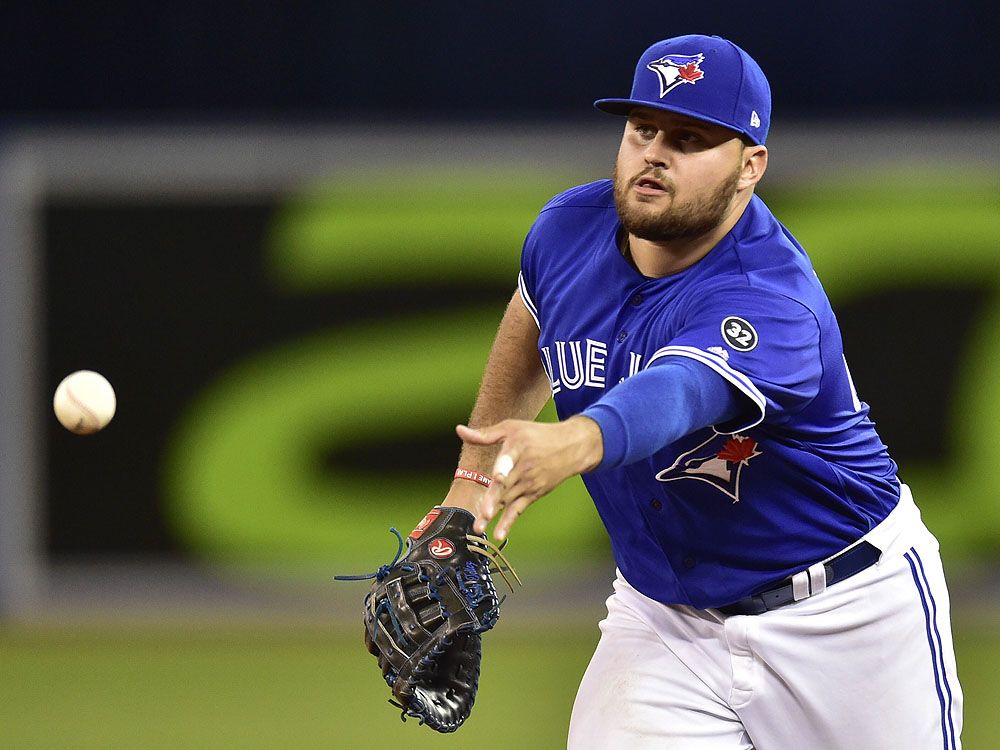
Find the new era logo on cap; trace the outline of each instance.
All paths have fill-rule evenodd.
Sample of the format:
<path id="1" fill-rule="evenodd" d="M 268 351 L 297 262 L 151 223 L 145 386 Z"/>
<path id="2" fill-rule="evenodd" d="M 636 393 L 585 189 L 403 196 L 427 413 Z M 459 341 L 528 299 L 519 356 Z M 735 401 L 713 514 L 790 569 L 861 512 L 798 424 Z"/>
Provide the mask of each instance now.
<path id="1" fill-rule="evenodd" d="M 756 128 L 760 127 L 761 122 L 758 114 L 756 111 L 752 111 L 750 121 L 750 126 Z"/>

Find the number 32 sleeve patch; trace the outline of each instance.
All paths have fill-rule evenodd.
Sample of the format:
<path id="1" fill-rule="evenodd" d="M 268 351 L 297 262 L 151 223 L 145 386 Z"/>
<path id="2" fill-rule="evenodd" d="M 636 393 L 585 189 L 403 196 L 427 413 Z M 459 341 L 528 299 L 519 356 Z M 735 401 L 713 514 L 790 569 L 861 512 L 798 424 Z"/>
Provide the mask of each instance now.
<path id="1" fill-rule="evenodd" d="M 735 316 L 729 316 L 722 321 L 721 332 L 726 343 L 733 349 L 740 352 L 748 352 L 754 349 L 758 343 L 758 335 L 753 326 L 745 319 Z"/>
<path id="2" fill-rule="evenodd" d="M 802 408 L 817 395 L 824 370 L 824 360 L 834 361 L 839 365 L 842 358 L 838 350 L 832 360 L 822 352 L 818 319 L 810 307 L 786 295 L 757 287 L 734 288 L 721 285 L 703 290 L 691 296 L 689 303 L 682 311 L 684 323 L 666 342 L 671 349 L 687 347 L 702 351 L 725 361 L 729 367 L 749 380 L 766 399 L 766 412 L 774 424 Z"/>

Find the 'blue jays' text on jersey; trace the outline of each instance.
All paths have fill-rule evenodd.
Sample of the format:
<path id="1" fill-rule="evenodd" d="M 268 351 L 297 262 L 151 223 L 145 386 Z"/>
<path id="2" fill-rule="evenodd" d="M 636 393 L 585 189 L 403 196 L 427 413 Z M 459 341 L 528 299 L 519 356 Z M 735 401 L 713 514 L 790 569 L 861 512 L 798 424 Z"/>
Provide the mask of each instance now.
<path id="1" fill-rule="evenodd" d="M 824 291 L 803 249 L 756 195 L 733 230 L 698 263 L 677 274 L 656 280 L 641 276 L 620 253 L 617 242 L 620 225 L 614 205 L 612 182 L 603 180 L 566 191 L 546 204 L 525 240 L 519 283 L 522 298 L 539 326 L 539 349 L 561 420 L 581 412 L 624 379 L 666 356 L 695 360 L 724 378 L 746 398 L 749 419 L 696 432 L 629 466 L 597 470 L 583 477 L 610 535 L 616 561 L 624 577 L 644 594 L 661 602 L 713 607 L 733 602 L 837 552 L 877 525 L 899 501 L 897 470 L 856 395 L 843 354 L 840 330 Z"/>

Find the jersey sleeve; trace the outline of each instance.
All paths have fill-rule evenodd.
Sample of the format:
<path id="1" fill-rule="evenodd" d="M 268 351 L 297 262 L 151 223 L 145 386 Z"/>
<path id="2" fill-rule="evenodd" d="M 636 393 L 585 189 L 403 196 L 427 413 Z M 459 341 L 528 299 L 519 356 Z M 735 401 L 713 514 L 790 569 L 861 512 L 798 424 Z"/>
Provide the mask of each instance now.
<path id="1" fill-rule="evenodd" d="M 537 306 L 535 302 L 535 291 L 538 278 L 537 268 L 538 258 L 538 236 L 541 216 L 530 229 L 525 239 L 521 254 L 520 268 L 518 276 L 518 288 L 522 301 L 538 327 L 541 329 L 541 325 Z"/>
<path id="2" fill-rule="evenodd" d="M 600 399 L 581 413 L 598 423 L 602 434 L 604 453 L 598 469 L 627 465 L 648 457 L 665 446 L 691 432 L 726 420 L 742 410 L 736 392 L 713 373 L 690 359 L 682 357 L 663 357 L 656 364 L 614 386 Z"/>
<path id="3" fill-rule="evenodd" d="M 653 354 L 648 365 L 667 357 L 684 357 L 698 362 L 716 372 L 745 396 L 749 407 L 738 420 L 715 427 L 721 432 L 735 432 L 748 429 L 764 421 L 774 424 L 783 424 L 812 401 L 818 393 L 823 372 L 820 348 L 820 327 L 813 312 L 800 302 L 775 292 L 746 286 L 705 290 L 691 297 L 679 328 L 666 345 Z"/>

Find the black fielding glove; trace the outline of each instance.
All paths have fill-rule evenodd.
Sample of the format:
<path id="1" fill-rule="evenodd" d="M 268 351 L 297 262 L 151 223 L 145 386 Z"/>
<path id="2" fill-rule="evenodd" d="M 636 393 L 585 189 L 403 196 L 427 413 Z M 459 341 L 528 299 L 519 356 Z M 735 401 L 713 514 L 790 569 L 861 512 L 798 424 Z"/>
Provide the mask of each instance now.
<path id="1" fill-rule="evenodd" d="M 395 560 L 370 576 L 338 576 L 343 579 L 375 578 L 364 604 L 365 644 L 374 656 L 404 718 L 410 716 L 440 732 L 453 732 L 469 717 L 478 689 L 482 649 L 481 634 L 492 628 L 499 618 L 500 604 L 491 575 L 490 562 L 498 557 L 506 566 L 495 568 L 507 582 L 506 569 L 515 575 L 500 552 L 484 535 L 472 534 L 473 515 L 464 509 L 438 506 L 432 509 L 407 538 L 406 554 L 400 559 L 403 542 L 396 529 L 391 529 L 401 541 Z"/>

